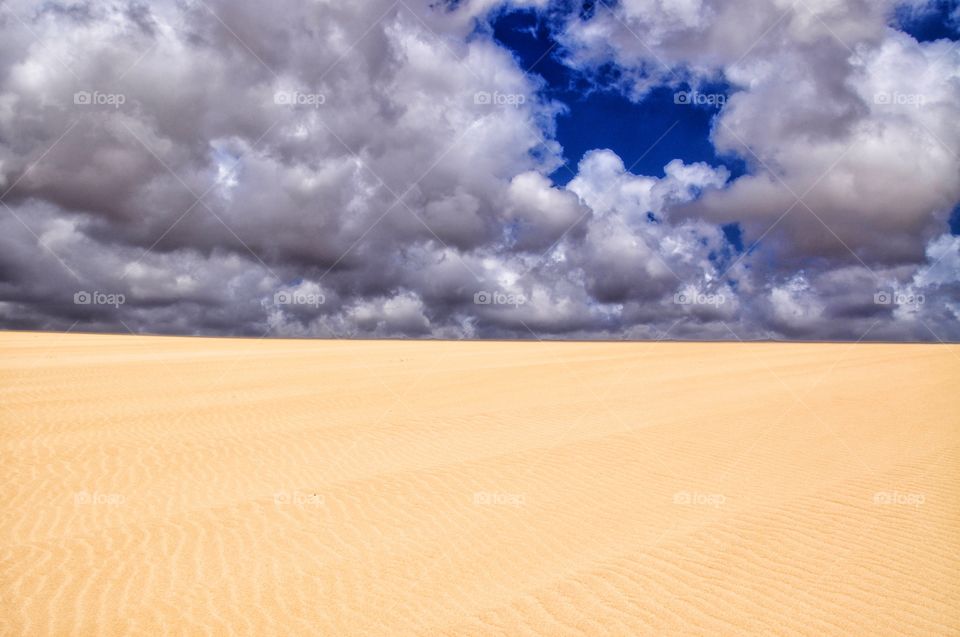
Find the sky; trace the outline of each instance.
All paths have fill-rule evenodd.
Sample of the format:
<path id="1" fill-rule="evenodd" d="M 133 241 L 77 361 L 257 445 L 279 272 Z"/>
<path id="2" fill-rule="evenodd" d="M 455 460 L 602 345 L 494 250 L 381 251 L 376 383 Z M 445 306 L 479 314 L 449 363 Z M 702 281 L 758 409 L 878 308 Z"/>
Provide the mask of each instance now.
<path id="1" fill-rule="evenodd" d="M 514 339 L 960 341 L 960 6 L 956 0 L 366 0 L 361 2 L 218 0 L 7 1 L 0 3 L 0 325 L 1 329 L 264 337 Z"/>

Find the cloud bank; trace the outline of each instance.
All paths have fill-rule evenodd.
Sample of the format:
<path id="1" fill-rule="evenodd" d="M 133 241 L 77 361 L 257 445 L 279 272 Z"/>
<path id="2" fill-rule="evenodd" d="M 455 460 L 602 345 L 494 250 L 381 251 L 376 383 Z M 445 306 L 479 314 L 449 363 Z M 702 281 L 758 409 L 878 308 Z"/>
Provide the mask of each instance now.
<path id="1" fill-rule="evenodd" d="M 839 0 L 729 2 L 634 0 L 558 14 L 545 2 L 401 2 L 327 3 L 227 1 L 37 3 L 19 0 L 0 6 L 0 324 L 9 329 L 89 330 L 260 336 L 498 338 L 743 338 L 960 340 L 960 238 L 950 234 L 948 220 L 960 200 L 960 50 L 949 40 L 919 42 L 893 25 L 894 3 Z M 719 82 L 727 87 L 709 137 L 717 151 L 744 159 L 748 171 L 734 178 L 723 166 L 674 159 L 656 176 L 635 175 L 612 150 L 598 148 L 581 158 L 575 177 L 563 187 L 549 177 L 564 161 L 555 121 L 566 106 L 546 98 L 545 81 L 478 27 L 493 14 L 519 8 L 541 11 L 556 29 L 557 54 L 573 73 L 591 76 L 616 67 L 615 88 L 638 102 L 663 85 L 693 97 Z M 745 246 L 736 246 L 723 228 L 738 223 Z M 697 104 L 676 102 L 678 117 Z"/>

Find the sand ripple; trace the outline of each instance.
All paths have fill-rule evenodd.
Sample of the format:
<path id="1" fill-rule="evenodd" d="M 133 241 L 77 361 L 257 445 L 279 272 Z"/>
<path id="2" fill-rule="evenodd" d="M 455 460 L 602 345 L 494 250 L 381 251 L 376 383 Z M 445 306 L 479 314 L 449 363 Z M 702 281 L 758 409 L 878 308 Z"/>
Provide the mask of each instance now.
<path id="1" fill-rule="evenodd" d="M 0 487 L 0 634 L 7 635 L 827 635 L 960 635 L 960 393 L 960 347 L 874 345 L 590 344 L 265 341 L 4 333 L 0 335 Z"/>

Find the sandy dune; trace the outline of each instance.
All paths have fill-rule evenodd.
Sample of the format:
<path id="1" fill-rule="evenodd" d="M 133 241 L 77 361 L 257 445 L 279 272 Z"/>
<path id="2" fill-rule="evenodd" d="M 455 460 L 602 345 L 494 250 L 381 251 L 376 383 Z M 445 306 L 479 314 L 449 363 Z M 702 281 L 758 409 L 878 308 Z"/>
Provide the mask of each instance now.
<path id="1" fill-rule="evenodd" d="M 0 632 L 6 635 L 650 635 L 960 635 L 960 347 L 914 345 L 471 343 L 269 341 L 1 333 L 0 338 L 0 497 Z"/>

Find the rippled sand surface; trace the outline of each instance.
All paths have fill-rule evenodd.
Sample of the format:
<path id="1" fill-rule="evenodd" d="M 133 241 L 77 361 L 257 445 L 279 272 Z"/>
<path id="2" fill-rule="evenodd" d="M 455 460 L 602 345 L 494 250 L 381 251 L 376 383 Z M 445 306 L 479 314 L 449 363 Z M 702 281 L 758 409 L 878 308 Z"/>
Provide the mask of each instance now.
<path id="1" fill-rule="evenodd" d="M 923 345 L 490 343 L 249 340 L 0 333 L 0 632 L 5 635 L 550 635 L 960 635 L 960 347 Z"/>

